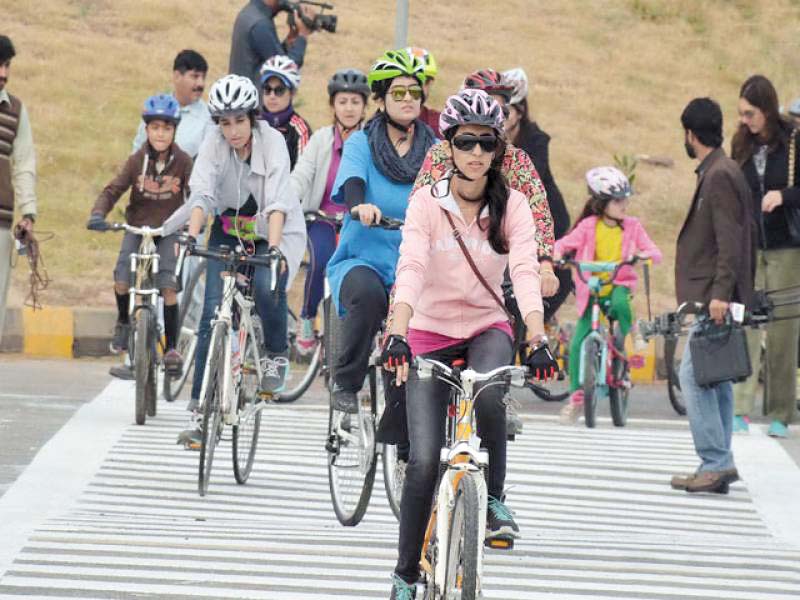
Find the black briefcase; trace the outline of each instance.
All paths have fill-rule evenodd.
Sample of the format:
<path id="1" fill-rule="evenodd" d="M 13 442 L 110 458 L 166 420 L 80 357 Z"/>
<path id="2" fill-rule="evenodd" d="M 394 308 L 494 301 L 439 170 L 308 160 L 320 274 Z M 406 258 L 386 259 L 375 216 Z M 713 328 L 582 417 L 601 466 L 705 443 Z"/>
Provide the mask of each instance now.
<path id="1" fill-rule="evenodd" d="M 695 379 L 699 386 L 712 386 L 726 381 L 737 382 L 744 381 L 752 374 L 752 370 L 745 332 L 740 324 L 730 322 L 719 325 L 709 320 L 704 320 L 699 325 L 698 329 L 693 333 L 689 343 Z"/>

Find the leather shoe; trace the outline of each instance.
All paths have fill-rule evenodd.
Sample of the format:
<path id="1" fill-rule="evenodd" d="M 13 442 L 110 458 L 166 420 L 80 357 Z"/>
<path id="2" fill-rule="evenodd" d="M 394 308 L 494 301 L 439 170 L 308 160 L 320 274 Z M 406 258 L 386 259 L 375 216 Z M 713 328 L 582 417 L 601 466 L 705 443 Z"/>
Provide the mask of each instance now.
<path id="1" fill-rule="evenodd" d="M 686 474 L 684 475 L 674 475 L 671 481 L 671 486 L 673 489 L 685 491 L 690 491 L 688 488 L 690 483 L 696 478 L 697 474 Z M 725 481 L 715 489 L 708 491 L 724 495 L 729 493 L 729 479 Z M 734 479 L 730 481 L 736 481 Z"/>
<path id="2" fill-rule="evenodd" d="M 728 485 L 728 478 L 730 475 L 726 476 L 724 471 L 703 471 L 696 474 L 686 485 L 686 491 L 693 493 L 700 492 L 713 492 L 722 493 L 723 488 Z"/>

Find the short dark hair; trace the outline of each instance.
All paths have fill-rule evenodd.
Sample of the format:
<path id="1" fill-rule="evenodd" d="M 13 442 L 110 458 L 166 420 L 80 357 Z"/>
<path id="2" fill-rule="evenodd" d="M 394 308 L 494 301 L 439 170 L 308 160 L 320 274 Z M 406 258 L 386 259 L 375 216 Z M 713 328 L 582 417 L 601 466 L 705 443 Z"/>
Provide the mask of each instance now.
<path id="1" fill-rule="evenodd" d="M 0 63 L 4 63 L 12 59 L 16 54 L 16 52 L 12 42 L 8 36 L 4 35 L 0 35 Z"/>
<path id="2" fill-rule="evenodd" d="M 178 53 L 174 61 L 173 69 L 183 74 L 191 70 L 207 73 L 208 69 L 208 65 L 202 54 L 190 49 L 185 49 Z"/>
<path id="3" fill-rule="evenodd" d="M 681 122 L 685 130 L 691 131 L 703 145 L 712 148 L 721 147 L 723 140 L 723 118 L 721 109 L 718 103 L 709 97 L 693 99 L 686 107 L 681 116 Z"/>

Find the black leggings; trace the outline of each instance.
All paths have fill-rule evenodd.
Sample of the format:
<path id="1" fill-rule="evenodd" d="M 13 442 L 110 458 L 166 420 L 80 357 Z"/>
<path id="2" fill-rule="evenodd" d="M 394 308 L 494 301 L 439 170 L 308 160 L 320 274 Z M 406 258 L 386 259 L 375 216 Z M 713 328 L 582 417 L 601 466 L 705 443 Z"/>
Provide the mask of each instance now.
<path id="1" fill-rule="evenodd" d="M 402 496 L 400 524 L 399 551 L 396 573 L 410 584 L 419 578 L 418 566 L 426 527 L 430 514 L 439 468 L 439 453 L 445 442 L 446 411 L 450 387 L 436 379 L 420 380 L 412 369 L 407 386 L 406 412 L 410 445 L 410 454 Z M 492 386 L 479 396 L 476 406 L 477 432 L 489 454 L 488 493 L 498 499 L 502 498 L 506 471 L 506 421 L 502 386 Z M 512 355 L 512 342 L 507 334 L 496 329 L 490 329 L 477 336 L 450 347 L 422 356 L 448 363 L 460 358 L 466 359 L 467 365 L 479 372 L 485 372 L 510 363 Z"/>
<path id="2" fill-rule="evenodd" d="M 388 296 L 383 283 L 375 271 L 367 267 L 357 266 L 349 271 L 342 282 L 339 300 L 345 311 L 342 345 L 335 358 L 335 382 L 343 390 L 354 392 L 361 390 L 368 371 L 368 363 L 374 338 L 388 312 Z"/>

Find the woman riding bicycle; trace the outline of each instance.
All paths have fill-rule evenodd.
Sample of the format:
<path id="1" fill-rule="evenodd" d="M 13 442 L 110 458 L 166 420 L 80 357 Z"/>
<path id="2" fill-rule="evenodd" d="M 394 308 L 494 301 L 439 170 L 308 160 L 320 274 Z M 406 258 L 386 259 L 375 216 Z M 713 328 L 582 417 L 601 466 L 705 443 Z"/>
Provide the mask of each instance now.
<path id="1" fill-rule="evenodd" d="M 294 169 L 298 159 L 309 142 L 311 134 L 311 128 L 308 122 L 295 111 L 293 102 L 301 80 L 299 67 L 292 59 L 284 55 L 275 55 L 266 60 L 259 72 L 262 96 L 261 111 L 258 118 L 264 120 L 283 135 L 289 153 L 290 163 L 290 171 Z"/>
<path id="2" fill-rule="evenodd" d="M 356 69 L 343 69 L 336 72 L 328 82 L 329 102 L 333 112 L 333 125 L 319 129 L 314 133 L 292 172 L 291 183 L 302 204 L 303 211 L 321 211 L 329 215 L 338 215 L 345 211 L 345 205 L 332 201 L 331 192 L 341 161 L 344 142 L 360 128 L 365 116 L 367 101 L 370 91 L 366 76 Z M 314 327 L 318 306 L 323 297 L 325 269 L 336 247 L 336 229 L 330 223 L 315 221 L 307 225 L 309 258 L 310 266 L 306 277 L 300 326 L 296 342 L 299 353 L 306 354 L 313 350 L 316 342 Z"/>
<path id="3" fill-rule="evenodd" d="M 217 126 L 203 141 L 190 181 L 191 195 L 187 204 L 167 221 L 165 227 L 177 230 L 189 219 L 189 237 L 195 240 L 210 214 L 214 218 L 208 243 L 209 249 L 240 246 L 255 254 L 272 256 L 283 263 L 277 282 L 271 282 L 270 269 L 257 266 L 253 274 L 256 310 L 263 323 L 265 365 L 261 391 L 277 392 L 283 387 L 288 366 L 287 353 L 287 307 L 286 290 L 299 267 L 306 243 L 305 225 L 300 205 L 290 186 L 288 152 L 280 133 L 265 123 L 256 120 L 258 108 L 258 91 L 249 79 L 235 75 L 228 75 L 214 83 L 209 93 L 209 107 Z M 209 344 L 210 324 L 222 295 L 221 262 L 208 261 L 204 304 L 198 335 L 197 357 L 189 410 L 196 410 L 200 396 Z"/>
<path id="4" fill-rule="evenodd" d="M 408 380 L 406 407 L 410 444 L 410 459 L 406 469 L 401 508 L 398 561 L 394 572 L 391 599 L 413 598 L 425 530 L 428 521 L 439 468 L 439 453 L 445 439 L 447 384 L 436 380 L 421 380 L 409 368 L 413 355 L 448 362 L 465 358 L 468 366 L 482 373 L 510 363 L 512 356 L 512 331 L 500 298 L 503 273 L 508 266 L 525 320 L 531 350 L 525 361 L 538 379 L 553 376 L 558 369 L 544 338 L 543 312 L 533 218 L 524 194 L 508 188 L 499 166 L 504 154 L 502 107 L 481 90 L 464 90 L 448 99 L 439 125 L 447 141 L 445 148 L 454 167 L 442 180 L 417 192 L 408 206 L 397 272 L 394 318 L 382 355 L 385 368 L 396 371 L 396 384 Z M 487 388 L 476 403 L 477 432 L 489 454 L 487 538 L 519 537 L 519 529 L 503 500 L 506 469 L 506 423 L 502 387 Z M 475 265 L 470 263 L 455 237 L 462 239 Z"/>
<path id="5" fill-rule="evenodd" d="M 586 179 L 590 196 L 574 228 L 565 236 L 556 242 L 555 253 L 556 258 L 573 252 L 577 261 L 621 262 L 635 255 L 659 263 L 662 257 L 661 252 L 650 239 L 639 220 L 626 215 L 632 189 L 628 178 L 616 167 L 598 167 L 587 172 Z M 563 424 L 575 423 L 583 409 L 583 392 L 580 388 L 580 353 L 582 342 L 591 330 L 590 290 L 576 274 L 573 278 L 576 291 L 576 304 L 580 317 L 570 344 L 569 379 L 570 402 L 562 409 L 560 417 Z M 619 324 L 620 332 L 624 339 L 631 327 L 633 318 L 630 302 L 631 293 L 635 290 L 638 277 L 631 266 L 621 268 L 615 282 L 608 281 L 609 273 L 599 274 L 600 279 L 606 282 L 600 293 L 602 309 Z"/>
<path id="6" fill-rule="evenodd" d="M 405 50 L 387 51 L 373 66 L 368 81 L 379 110 L 363 130 L 353 133 L 345 143 L 340 167 L 333 188 L 333 199 L 357 211 L 358 219 L 346 215 L 338 247 L 328 264 L 327 271 L 334 303 L 343 321 L 343 333 L 340 350 L 334 358 L 334 380 L 333 401 L 338 411 L 357 412 L 357 394 L 366 378 L 373 339 L 388 312 L 388 291 L 394 283 L 401 232 L 369 227 L 378 223 L 383 215 L 397 219 L 404 219 L 411 187 L 428 149 L 436 140 L 432 130 L 418 119 L 423 98 L 424 64 Z"/>

